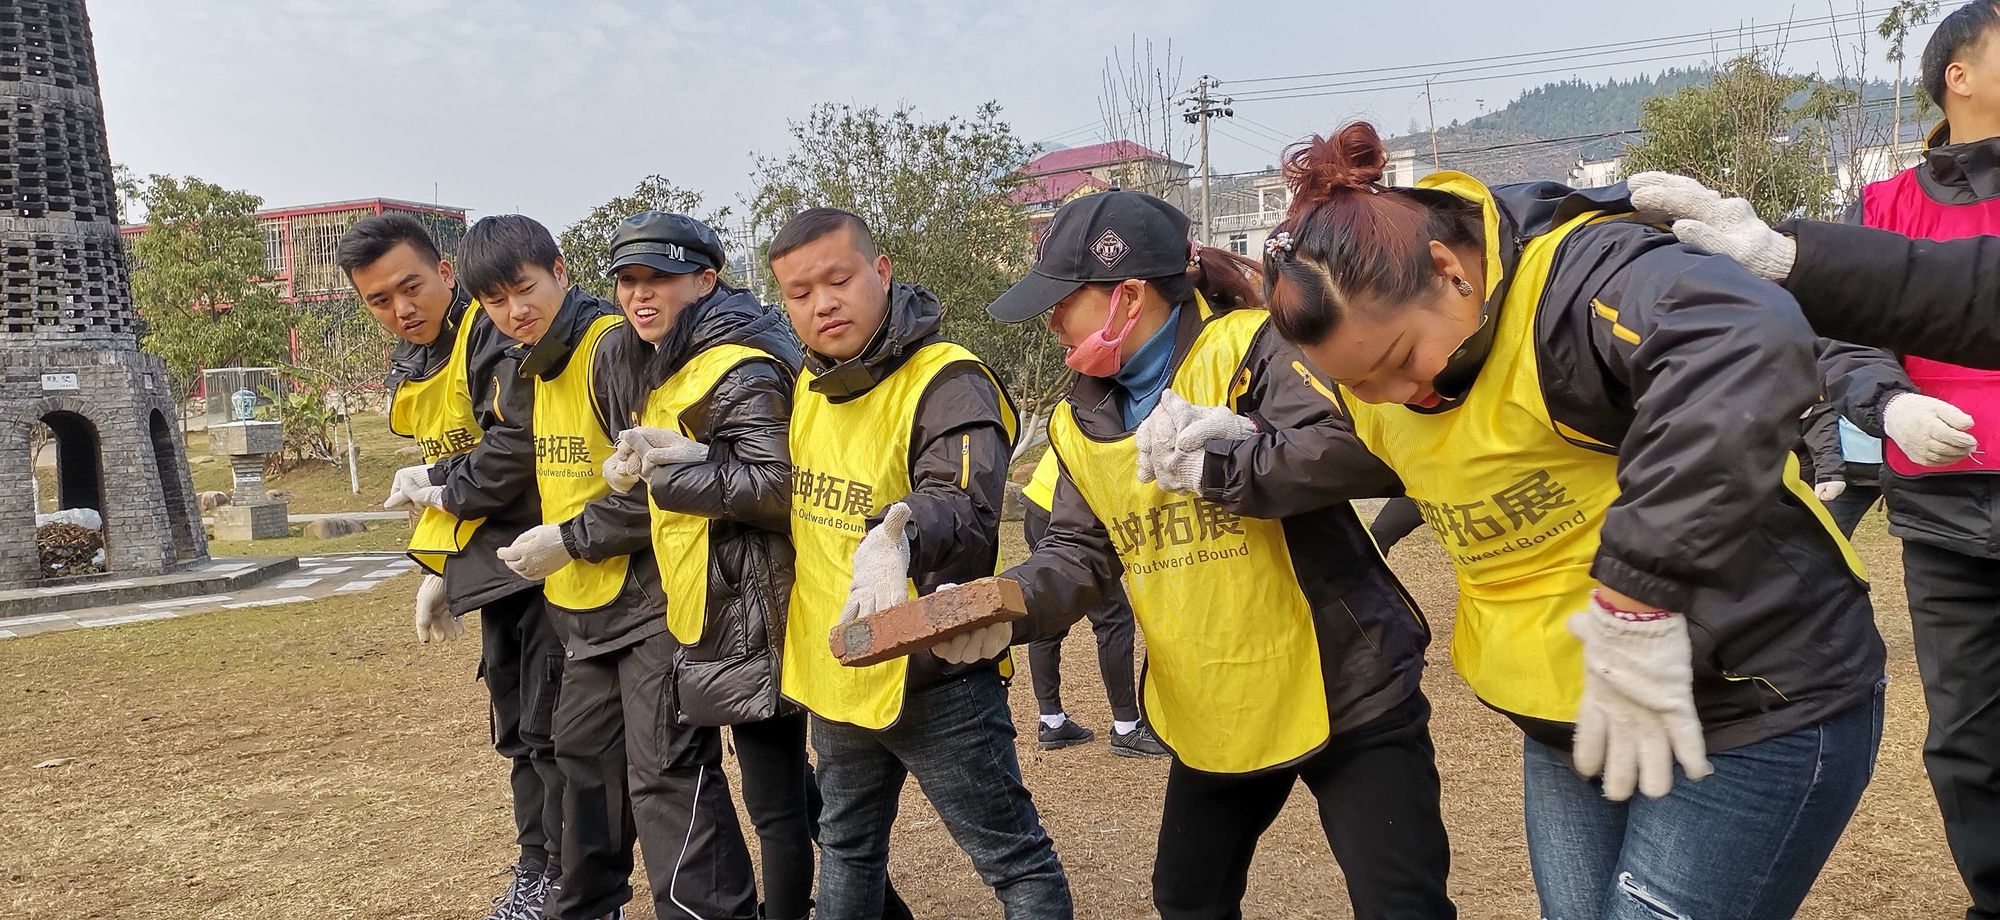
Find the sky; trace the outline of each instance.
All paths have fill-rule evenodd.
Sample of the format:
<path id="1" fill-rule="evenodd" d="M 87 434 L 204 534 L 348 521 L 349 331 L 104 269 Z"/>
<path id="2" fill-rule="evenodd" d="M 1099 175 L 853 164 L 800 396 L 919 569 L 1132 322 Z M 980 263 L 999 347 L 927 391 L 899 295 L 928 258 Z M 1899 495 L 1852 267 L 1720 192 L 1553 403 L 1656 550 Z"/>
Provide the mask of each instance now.
<path id="1" fill-rule="evenodd" d="M 474 215 L 520 211 L 557 230 L 655 172 L 721 203 L 748 197 L 755 157 L 789 150 L 788 121 L 802 118 L 815 102 L 903 106 L 935 119 L 994 100 L 1025 141 L 1075 146 L 1106 139 L 1098 105 L 1106 58 L 1150 41 L 1159 60 L 1170 44 L 1187 87 L 1207 73 L 1221 81 L 1236 117 L 1218 120 L 1210 149 L 1215 172 L 1250 170 L 1274 163 L 1284 142 L 1359 117 L 1374 119 L 1387 136 L 1428 118 L 1422 80 L 1433 84 L 1440 124 L 1502 106 L 1524 89 L 1573 76 L 1592 81 L 1694 65 L 1792 22 L 1783 63 L 1797 70 L 1835 69 L 1835 49 L 1853 66 L 1862 20 L 1870 27 L 1889 0 L 1835 8 L 1782 0 L 1678 0 L 1675 2 L 680 2 L 680 0 L 94 0 L 90 1 L 112 158 L 139 172 L 198 176 L 263 196 L 267 207 L 378 196 L 465 206 Z M 1557 61 L 1451 62 L 1583 48 Z M 1881 41 L 1869 35 L 1868 75 L 1890 76 Z M 1675 46 L 1603 48 L 1609 44 L 1694 35 Z M 1283 87 L 1341 94 L 1279 99 Z M 1911 64 L 1930 29 L 1912 36 Z M 1323 78 L 1268 80 L 1287 75 L 1341 73 Z M 1836 43 L 1829 10 L 1843 16 Z"/>

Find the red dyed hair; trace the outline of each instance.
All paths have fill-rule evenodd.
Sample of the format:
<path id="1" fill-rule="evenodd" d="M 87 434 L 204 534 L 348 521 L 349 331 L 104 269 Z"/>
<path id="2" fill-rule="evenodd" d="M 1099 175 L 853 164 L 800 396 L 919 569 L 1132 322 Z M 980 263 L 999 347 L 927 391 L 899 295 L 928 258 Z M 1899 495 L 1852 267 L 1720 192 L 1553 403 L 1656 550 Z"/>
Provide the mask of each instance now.
<path id="1" fill-rule="evenodd" d="M 1264 263 L 1266 295 L 1278 333 L 1291 342 L 1309 344 L 1323 340 L 1345 317 L 1355 299 L 1365 297 L 1381 309 L 1394 309 L 1444 282 L 1436 272 L 1428 243 L 1434 240 L 1455 248 L 1481 248 L 1483 231 L 1479 207 L 1445 192 L 1382 186 L 1388 156 L 1377 130 L 1367 122 L 1351 122 L 1329 137 L 1317 135 L 1288 149 L 1283 172 L 1293 196 L 1286 218 L 1273 233 L 1289 234 L 1291 249 L 1267 248 Z M 1281 305 L 1271 296 L 1280 278 L 1289 282 L 1289 303 Z"/>

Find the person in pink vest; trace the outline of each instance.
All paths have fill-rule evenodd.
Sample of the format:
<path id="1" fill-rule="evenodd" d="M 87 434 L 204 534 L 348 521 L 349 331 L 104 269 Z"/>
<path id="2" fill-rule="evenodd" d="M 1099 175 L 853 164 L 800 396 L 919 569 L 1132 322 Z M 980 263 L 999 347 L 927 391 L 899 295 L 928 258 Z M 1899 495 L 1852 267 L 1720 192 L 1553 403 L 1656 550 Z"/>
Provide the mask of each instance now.
<path id="1" fill-rule="evenodd" d="M 1981 370 L 1922 357 L 1856 349 L 1857 356 L 1829 394 L 1850 421 L 1869 434 L 1885 437 L 1883 488 L 1889 510 L 1889 531 L 1904 540 L 1904 569 L 1918 662 L 1931 719 L 1924 758 L 1942 813 L 1948 843 L 1971 896 L 1968 920 L 2000 920 L 2000 474 L 2000 459 L 1978 451 L 1979 440 L 2000 431 L 2000 370 Z M 1924 87 L 1945 114 L 1921 163 L 1887 180 L 1867 185 L 1849 221 L 1925 241 L 2000 235 L 2000 0 L 1977 0 L 1942 19 L 1921 58 Z M 1899 301 L 1874 303 L 1883 313 L 1906 309 Z M 1968 278 L 1935 278 L 1933 285 L 1966 285 Z"/>

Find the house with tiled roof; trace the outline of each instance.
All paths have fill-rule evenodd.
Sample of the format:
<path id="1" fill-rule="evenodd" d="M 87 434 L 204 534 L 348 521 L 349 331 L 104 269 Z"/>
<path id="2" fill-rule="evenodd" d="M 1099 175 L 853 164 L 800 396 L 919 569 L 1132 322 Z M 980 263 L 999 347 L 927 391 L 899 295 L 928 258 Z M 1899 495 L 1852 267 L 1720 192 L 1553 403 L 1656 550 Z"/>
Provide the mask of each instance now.
<path id="1" fill-rule="evenodd" d="M 1120 188 L 1145 191 L 1175 200 L 1182 197 L 1192 167 L 1131 140 L 1119 140 L 1105 143 L 1051 151 L 1028 163 L 1022 170 L 1024 181 L 1013 193 L 1014 202 L 1026 210 L 1037 238 L 1055 211 L 1069 201 L 1099 191 Z"/>

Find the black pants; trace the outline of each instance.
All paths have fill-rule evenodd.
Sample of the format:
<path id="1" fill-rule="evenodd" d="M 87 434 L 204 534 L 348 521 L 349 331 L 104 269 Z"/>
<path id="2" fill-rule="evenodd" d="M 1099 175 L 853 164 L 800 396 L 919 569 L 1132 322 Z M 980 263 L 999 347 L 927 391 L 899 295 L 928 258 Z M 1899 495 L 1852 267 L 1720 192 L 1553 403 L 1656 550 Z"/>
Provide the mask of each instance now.
<path id="1" fill-rule="evenodd" d="M 1324 750 L 1293 767 L 1244 776 L 1197 772 L 1175 759 L 1168 776 L 1153 881 L 1154 902 L 1162 920 L 1237 920 L 1256 843 L 1280 813 L 1296 781 L 1303 780 L 1318 801 L 1321 824 L 1344 877 L 1356 920 L 1387 918 L 1448 920 L 1457 914 L 1445 891 L 1450 853 L 1440 811 L 1440 789 L 1428 727 L 1429 703 L 1420 693 L 1368 725 L 1334 736 Z M 1308 890 L 1319 887 L 1313 880 L 1295 879 L 1295 885 Z"/>
<path id="2" fill-rule="evenodd" d="M 1904 544 L 1905 582 L 1912 616 L 1916 655 L 1924 687 L 1930 726 L 1924 750 L 1926 768 L 1939 803 L 1949 846 L 1973 901 L 1968 918 L 1990 920 L 2000 917 L 2000 560 L 1983 559 L 1908 540 Z"/>
<path id="3" fill-rule="evenodd" d="M 1849 482 L 1847 488 L 1840 496 L 1824 504 L 1844 536 L 1851 537 L 1866 514 L 1882 496 L 1881 488 L 1874 484 Z"/>
<path id="4" fill-rule="evenodd" d="M 756 895 L 752 866 L 721 767 L 720 729 L 680 726 L 673 698 L 672 664 L 676 641 L 666 632 L 624 649 L 567 661 L 556 719 L 556 751 L 565 782 L 564 884 L 551 912 L 555 920 L 596 920 L 630 901 L 634 841 L 642 842 L 657 917 L 709 920 L 748 920 L 756 915 Z"/>
<path id="5" fill-rule="evenodd" d="M 1114 720 L 1136 721 L 1141 717 L 1136 701 L 1134 657 L 1135 614 L 1120 583 L 1087 616 L 1095 633 L 1101 675 Z M 1065 636 L 1056 636 L 1028 643 L 1028 656 L 1032 684 L 1041 715 L 1055 715 L 1065 712 L 1061 697 L 1061 647 Z M 1030 503 L 1025 503 L 1024 533 L 1031 550 L 1045 535 L 1048 523 L 1048 513 Z"/>
<path id="6" fill-rule="evenodd" d="M 913 913 L 899 894 L 885 871 L 884 876 L 884 906 L 880 920 L 914 920 Z M 813 840 L 819 840 L 819 819 L 824 802 L 810 764 L 807 768 L 807 791 L 809 803 L 809 817 Z M 775 914 L 771 920 L 778 920 Z"/>
<path id="7" fill-rule="evenodd" d="M 812 816 L 809 793 L 811 781 L 807 757 L 807 716 L 802 712 L 730 727 L 742 776 L 742 799 L 759 842 L 762 878 L 763 915 L 771 920 L 804 920 L 811 910 L 814 867 Z"/>
<path id="8" fill-rule="evenodd" d="M 538 587 L 488 603 L 480 611 L 482 648 L 479 675 L 488 689 L 490 733 L 495 749 L 512 763 L 510 781 L 520 857 L 524 864 L 539 862 L 559 870 L 562 829 L 562 777 L 555 758 L 553 723 L 563 668 L 563 650 Z"/>
<path id="9" fill-rule="evenodd" d="M 1381 552 L 1385 553 L 1424 523 L 1419 509 L 1414 500 L 1404 497 L 1389 499 L 1369 526 L 1370 533 Z"/>

